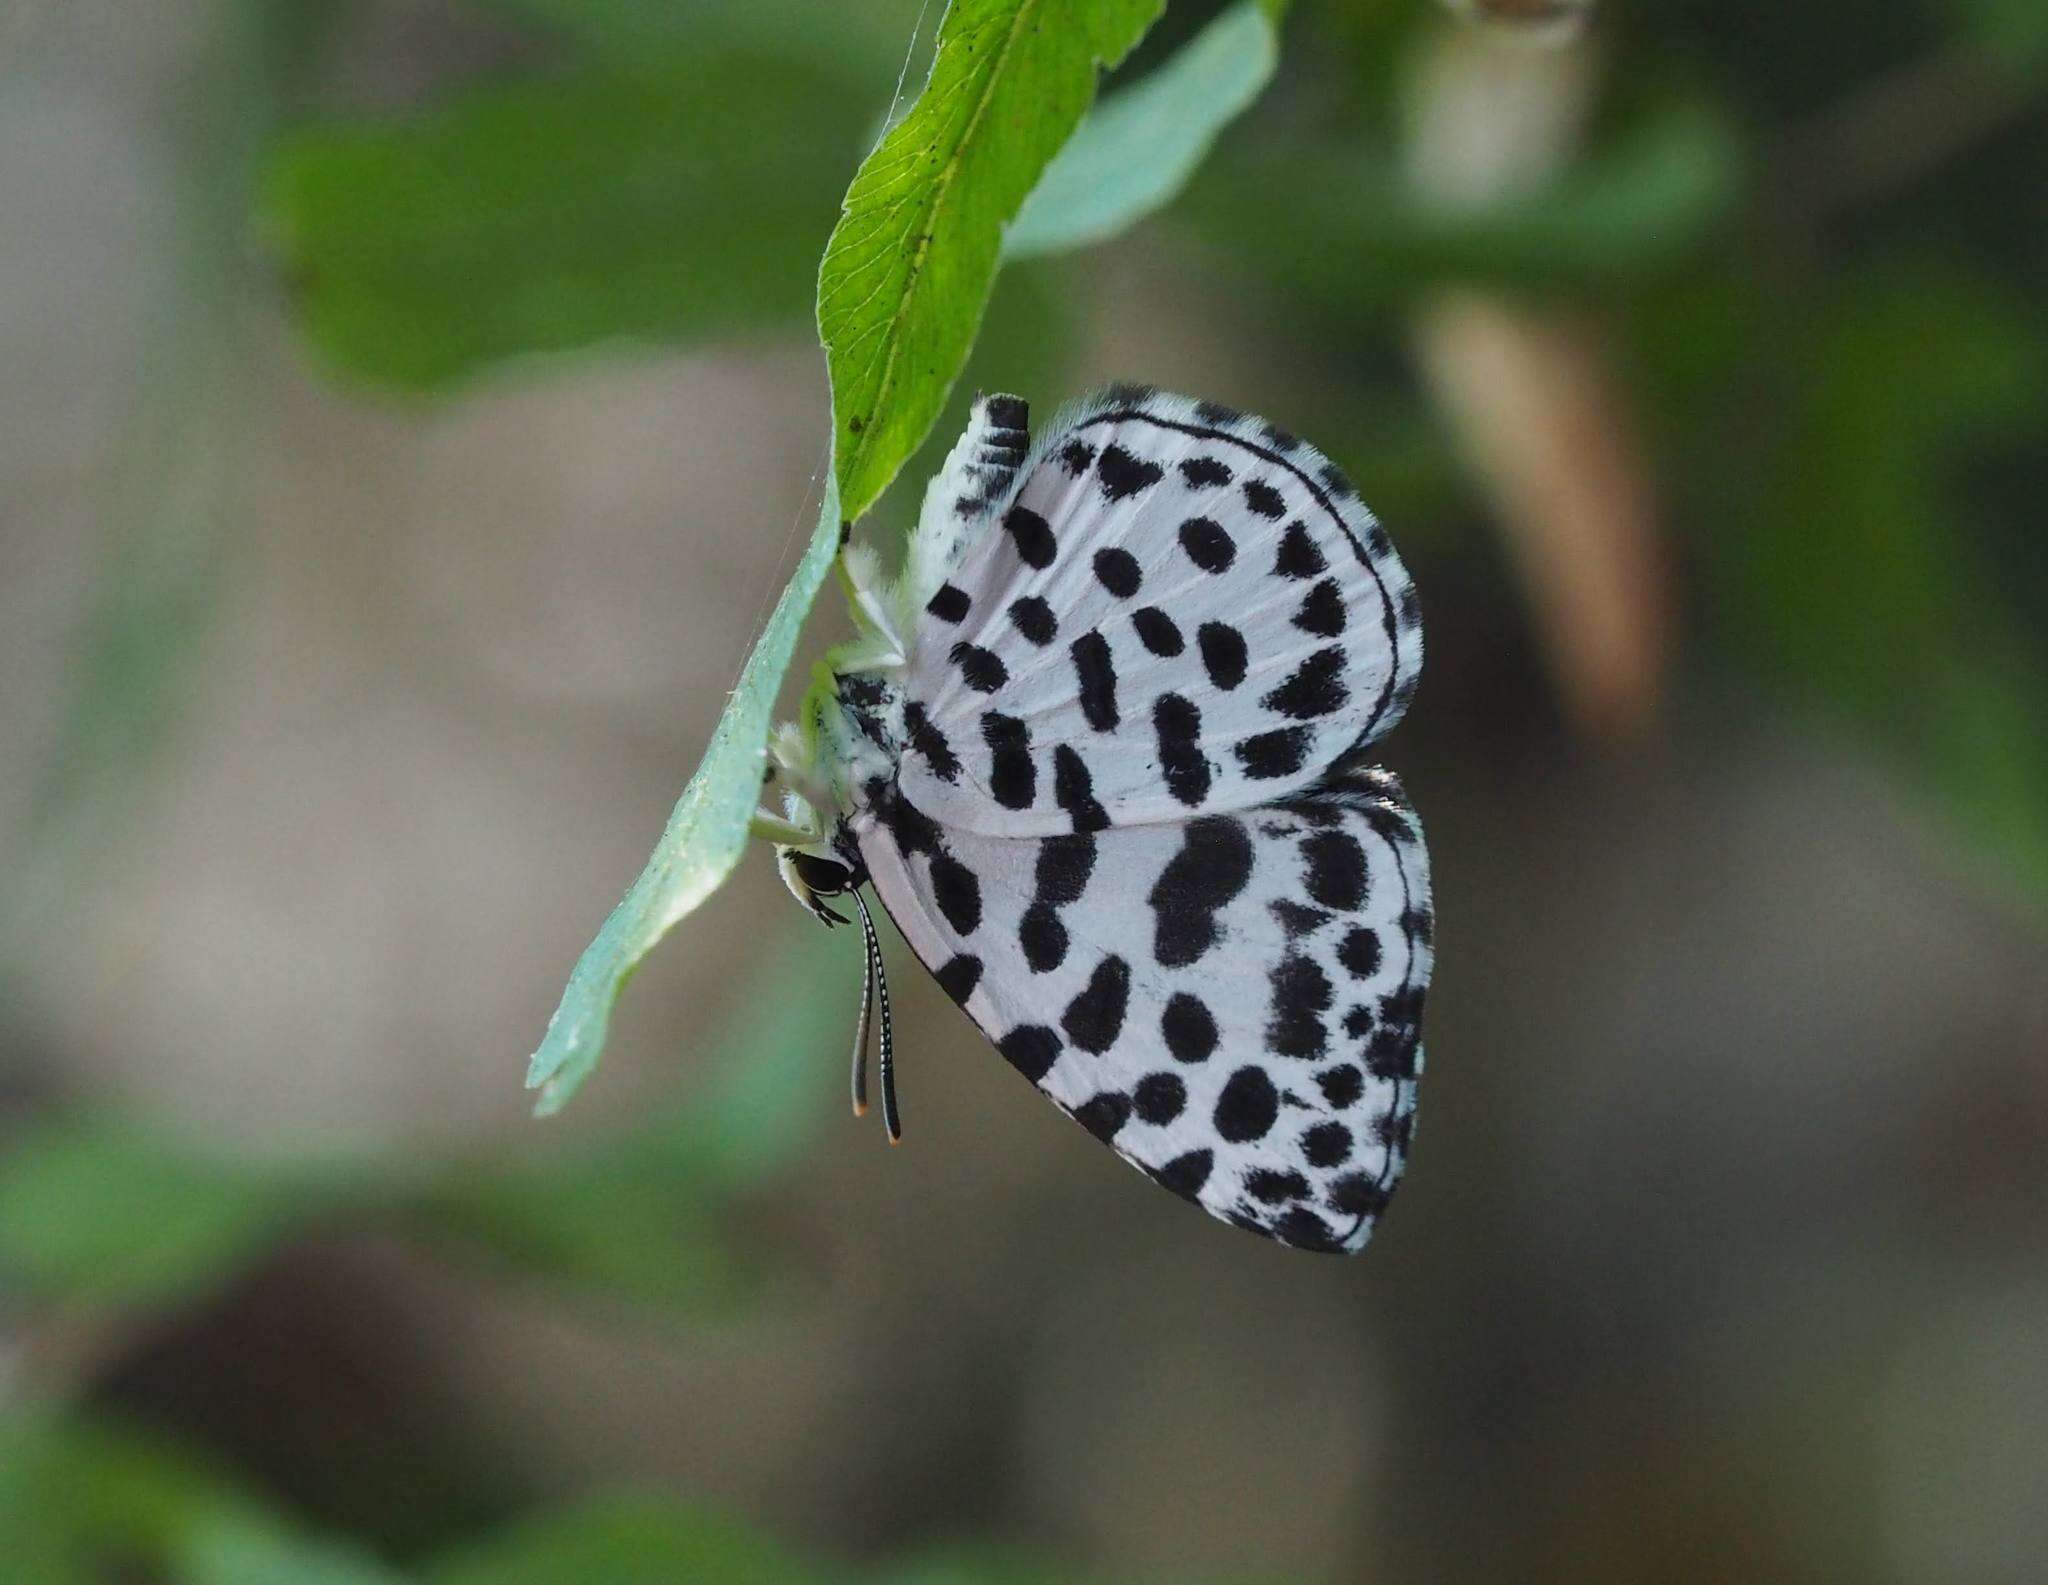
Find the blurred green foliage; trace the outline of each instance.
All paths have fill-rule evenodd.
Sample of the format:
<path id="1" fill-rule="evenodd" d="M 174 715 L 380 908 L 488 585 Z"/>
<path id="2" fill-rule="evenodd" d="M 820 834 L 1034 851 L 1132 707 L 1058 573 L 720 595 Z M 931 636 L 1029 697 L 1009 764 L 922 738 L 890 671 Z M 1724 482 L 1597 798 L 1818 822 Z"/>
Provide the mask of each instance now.
<path id="1" fill-rule="evenodd" d="M 756 50 L 709 49 L 646 66 L 596 69 L 545 82 L 495 89 L 402 124 L 357 126 L 303 134 L 284 144 L 271 166 L 260 218 L 310 337 L 334 365 L 397 386 L 432 389 L 517 354 L 579 348 L 618 334 L 704 340 L 795 320 L 810 304 L 818 226 L 846 180 L 821 150 L 851 151 L 871 107 L 848 72 Z"/>

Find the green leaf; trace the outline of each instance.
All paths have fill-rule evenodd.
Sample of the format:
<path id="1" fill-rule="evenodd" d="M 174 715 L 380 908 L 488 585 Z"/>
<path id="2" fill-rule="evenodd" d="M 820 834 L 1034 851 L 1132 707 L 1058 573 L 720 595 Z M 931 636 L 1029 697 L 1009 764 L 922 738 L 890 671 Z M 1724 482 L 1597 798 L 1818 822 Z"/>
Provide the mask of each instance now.
<path id="1" fill-rule="evenodd" d="M 170 1302 L 201 1292 L 246 1263 L 285 1229 L 324 1210 L 329 1202 L 297 1177 L 207 1159 L 135 1130 L 56 1122 L 16 1138 L 0 1156 L 0 1264 L 10 1277 L 42 1296 L 86 1303 L 135 1305 Z"/>
<path id="2" fill-rule="evenodd" d="M 997 266 L 1002 230 L 1082 118 L 1095 93 L 1098 64 L 1113 65 L 1135 44 L 1161 9 L 1164 0 L 954 0 L 941 24 L 932 72 L 917 102 L 859 168 L 827 247 L 818 283 L 818 321 L 832 384 L 837 475 L 846 517 L 857 520 L 872 505 L 928 432 L 972 344 Z"/>
<path id="3" fill-rule="evenodd" d="M 478 94 L 414 120 L 304 132 L 279 146 L 264 171 L 258 217 L 314 346 L 338 367 L 372 380 L 419 390 L 441 387 L 513 354 L 558 351 L 620 336 L 689 343 L 800 321 L 810 298 L 815 253 L 845 173 L 839 158 L 874 111 L 873 96 L 839 70 L 761 52 L 703 51 L 647 69 L 606 70 Z"/>
<path id="4" fill-rule="evenodd" d="M 215 1516 L 193 1528 L 176 1549 L 168 1572 L 181 1585 L 403 1585 L 403 1577 L 380 1563 L 363 1549 L 344 1543 L 301 1535 L 270 1519 L 239 1514 Z"/>
<path id="5" fill-rule="evenodd" d="M 1271 0 L 1240 0 L 1139 83 L 1106 96 L 1051 163 L 1003 238 L 1006 261 L 1071 250 L 1111 238 L 1170 202 L 1189 179 L 1222 129 L 1249 107 L 1270 80 L 1280 58 L 1277 19 Z"/>
<path id="6" fill-rule="evenodd" d="M 541 1090 L 535 1112 L 544 1116 L 559 1110 L 593 1069 L 602 1051 L 612 1007 L 620 990 L 649 950 L 722 883 L 742 857 L 761 784 L 772 709 L 806 615 L 831 568 L 841 540 L 840 496 L 828 472 L 819 518 L 804 556 L 784 589 L 725 707 L 703 760 L 679 799 L 650 861 L 579 960 L 528 1070 L 527 1086 Z"/>
<path id="7" fill-rule="evenodd" d="M 495 1538 L 459 1549 L 426 1570 L 427 1585 L 669 1585 L 699 1581 L 728 1585 L 805 1585 L 821 1576 L 760 1533 L 733 1520 L 653 1495 L 600 1498 L 557 1513 L 519 1522 Z"/>
<path id="8" fill-rule="evenodd" d="M 45 1409 L 17 1410 L 0 1423 L 0 1557 L 6 1558 L 8 1579 L 34 1580 L 37 1585 L 96 1585 L 122 1567 L 153 1565 L 169 1555 L 195 1525 L 255 1511 L 251 1498 L 221 1472 L 153 1436 L 124 1427 L 60 1418 Z"/>

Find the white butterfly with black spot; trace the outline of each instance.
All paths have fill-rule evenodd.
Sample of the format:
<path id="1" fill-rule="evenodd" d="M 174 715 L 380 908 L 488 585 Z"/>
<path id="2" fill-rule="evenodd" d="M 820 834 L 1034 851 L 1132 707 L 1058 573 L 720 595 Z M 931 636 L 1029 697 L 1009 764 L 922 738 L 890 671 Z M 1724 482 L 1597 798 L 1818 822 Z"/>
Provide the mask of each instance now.
<path id="1" fill-rule="evenodd" d="M 858 888 L 869 880 L 911 947 L 1010 1063 L 1070 1115 L 1157 1181 L 1227 1221 L 1304 1249 L 1355 1251 L 1364 1245 L 1402 1171 L 1410 1141 L 1433 928 L 1427 855 L 1417 819 L 1394 776 L 1361 760 L 1410 703 L 1422 660 L 1420 616 L 1412 584 L 1383 531 L 1334 464 L 1284 430 L 1232 410 L 1136 387 L 1113 387 L 1065 411 L 1033 446 L 1022 399 L 984 397 L 928 492 L 901 576 L 885 581 L 858 548 L 845 557 L 860 638 L 829 655 L 797 721 L 777 735 L 773 760 L 789 791 L 785 817 L 762 815 L 793 893 L 828 923 L 840 920 L 823 899 L 851 893 L 866 931 L 869 976 L 855 1048 L 855 1108 L 862 1109 L 872 995 L 882 994 L 882 1094 L 891 1138 L 899 1133 L 881 956 Z"/>

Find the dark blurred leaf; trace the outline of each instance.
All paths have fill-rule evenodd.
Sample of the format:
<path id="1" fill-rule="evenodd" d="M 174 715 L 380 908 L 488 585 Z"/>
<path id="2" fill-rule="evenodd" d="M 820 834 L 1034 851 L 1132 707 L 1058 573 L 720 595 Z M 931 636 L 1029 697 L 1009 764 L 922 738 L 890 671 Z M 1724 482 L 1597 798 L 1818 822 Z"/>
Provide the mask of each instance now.
<path id="1" fill-rule="evenodd" d="M 0 1263 L 9 1277 L 41 1297 L 81 1303 L 141 1305 L 175 1302 L 218 1283 L 271 1243 L 281 1231 L 327 1208 L 329 1202 L 300 1176 L 211 1160 L 134 1129 L 59 1121 L 17 1136 L 0 1155 Z"/>
<path id="2" fill-rule="evenodd" d="M 315 345 L 341 368 L 394 385 L 431 389 L 515 354 L 568 349 L 619 336 L 695 342 L 799 322 L 810 300 L 817 251 L 829 229 L 849 150 L 877 105 L 841 72 L 763 53 L 705 52 L 645 70 L 604 72 L 484 93 L 411 121 L 307 131 L 282 143 L 267 166 L 259 219 Z"/>
<path id="3" fill-rule="evenodd" d="M 1592 154 L 1544 192 L 1477 209 L 1436 203 L 1419 194 L 1388 156 L 1331 151 L 1305 154 L 1296 146 L 1218 162 L 1217 175 L 1197 185 L 1184 206 L 1197 217 L 1206 236 L 1241 255 L 1247 264 L 1345 314 L 1371 313 L 1426 290 L 1463 282 L 1528 287 L 1607 283 L 1667 267 L 1697 251 L 1730 209 L 1742 186 L 1740 143 L 1723 117 L 1693 104 L 1667 104 Z"/>
<path id="4" fill-rule="evenodd" d="M 495 9 L 530 18 L 574 41 L 593 55 L 636 66 L 665 52 L 720 50 L 740 45 L 825 60 L 866 76 L 885 91 L 902 61 L 906 39 L 922 0 L 870 0 L 858 6 L 820 5 L 814 0 L 642 0 L 482 0 Z"/>
<path id="5" fill-rule="evenodd" d="M 2048 7 L 2035 0 L 1948 0 L 1958 16 L 1982 42 L 2017 67 L 2036 70 L 2048 64 Z"/>
<path id="6" fill-rule="evenodd" d="M 1746 531 L 1716 547 L 1736 557 L 1738 595 L 1751 634 L 1798 679 L 1852 710 L 1903 758 L 1915 789 L 1938 796 L 2012 876 L 2048 888 L 2048 653 L 2015 620 L 1973 546 L 1975 509 L 1959 486 L 1959 463 L 1991 442 L 2028 434 L 2048 416 L 2048 362 L 2031 318 L 1988 283 L 1938 268 L 1873 272 L 1773 349 L 1780 359 L 1796 358 L 1801 381 L 1781 449 L 1761 475 L 1763 493 Z"/>
<path id="7" fill-rule="evenodd" d="M 1071 250 L 1111 238 L 1171 201 L 1196 169 L 1223 128 L 1250 106 L 1271 78 L 1279 57 L 1278 7 L 1270 0 L 1240 0 L 1143 80 L 1103 97 L 1047 168 L 1004 235 L 1003 256 L 1012 260 Z"/>
<path id="8" fill-rule="evenodd" d="M 931 76 L 916 103 L 860 166 L 826 250 L 818 281 L 818 321 L 833 389 L 835 463 L 844 513 L 856 520 L 871 506 L 928 433 L 971 347 L 996 270 L 1002 230 L 1086 112 L 1094 95 L 1098 64 L 1113 65 L 1138 41 L 1164 0 L 957 0 L 945 13 Z"/>
<path id="9" fill-rule="evenodd" d="M 431 1566 L 423 1575 L 429 1585 L 670 1585 L 799 1585 L 822 1577 L 765 1536 L 731 1519 L 653 1495 L 610 1497 L 518 1523 L 499 1536 L 465 1548 Z"/>

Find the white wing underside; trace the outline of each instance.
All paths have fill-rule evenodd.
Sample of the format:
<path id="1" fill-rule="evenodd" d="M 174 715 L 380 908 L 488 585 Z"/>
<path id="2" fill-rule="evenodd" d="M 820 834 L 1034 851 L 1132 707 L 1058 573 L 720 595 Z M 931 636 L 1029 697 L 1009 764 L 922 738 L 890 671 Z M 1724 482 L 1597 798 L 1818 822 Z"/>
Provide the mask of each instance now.
<path id="1" fill-rule="evenodd" d="M 1033 836 L 1074 828 L 1076 803 L 1097 823 L 1134 824 L 1271 801 L 1313 783 L 1335 759 L 1382 736 L 1405 710 L 1421 665 L 1421 624 L 1411 582 L 1383 532 L 1333 464 L 1286 432 L 1223 409 L 1150 393 L 1120 399 L 1114 392 L 1063 417 L 1023 462 L 1017 487 L 961 555 L 921 616 L 901 685 L 923 714 L 903 763 L 901 785 L 920 809 L 956 829 Z"/>
<path id="2" fill-rule="evenodd" d="M 1363 1246 L 1404 1165 L 1421 1056 L 1420 1012 L 1431 964 L 1429 873 L 1418 827 L 1392 775 L 1366 771 L 1286 804 L 1191 820 L 1037 839 L 1002 838 L 942 827 L 899 800 L 855 819 L 854 830 L 874 884 L 906 940 L 1005 1057 L 1053 1101 L 1151 1177 L 1221 1218 L 1303 1248 L 1351 1251 Z"/>

